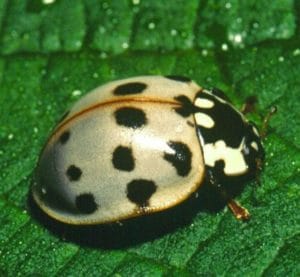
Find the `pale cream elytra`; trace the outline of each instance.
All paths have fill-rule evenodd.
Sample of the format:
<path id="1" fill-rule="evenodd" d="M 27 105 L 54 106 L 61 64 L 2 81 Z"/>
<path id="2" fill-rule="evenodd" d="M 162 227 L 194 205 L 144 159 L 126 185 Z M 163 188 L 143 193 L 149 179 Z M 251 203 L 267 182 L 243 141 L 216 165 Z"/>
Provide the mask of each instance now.
<path id="1" fill-rule="evenodd" d="M 166 209 L 183 201 L 199 188 L 204 177 L 204 163 L 200 144 L 194 129 L 187 122 L 195 124 L 193 116 L 184 119 L 173 111 L 178 105 L 173 96 L 179 93 L 192 99 L 201 88 L 193 82 L 184 83 L 157 76 L 147 76 L 112 82 L 98 88 L 85 96 L 75 104 L 63 121 L 57 127 L 48 141 L 41 155 L 35 175 L 35 184 L 32 188 L 34 198 L 42 210 L 52 217 L 63 222 L 73 224 L 95 224 L 115 221 L 145 213 L 150 213 Z M 167 143 L 171 141 L 188 145 L 189 150 L 192 154 L 188 174 L 178 175 L 174 165 L 164 159 L 164 155 L 176 155 L 175 150 Z M 129 200 L 127 196 L 128 190 L 127 186 L 133 179 L 152 180 L 155 184 L 155 190 L 146 203 L 141 205 Z M 115 112 L 119 109 L 128 107 L 142 110 L 145 115 L 146 123 L 137 128 L 132 128 L 116 123 Z M 118 146 L 131 149 L 134 162 L 134 170 L 117 169 L 112 162 L 114 151 Z M 119 86 L 125 83 L 140 83 L 146 83 L 147 87 L 141 95 L 135 94 L 116 95 L 112 92 Z M 90 199 L 85 199 L 94 203 L 84 203 L 95 207 L 95 211 L 80 212 L 80 206 L 76 208 L 76 198 L 81 195 L 93 195 Z M 80 179 L 71 181 L 67 173 L 71 165 L 80 169 Z M 66 142 L 62 140 L 67 133 L 68 138 Z"/>
<path id="2" fill-rule="evenodd" d="M 99 87 L 82 97 L 65 115 L 55 128 L 42 151 L 38 162 L 32 187 L 33 198 L 45 213 L 59 221 L 70 224 L 85 225 L 108 223 L 165 210 L 182 202 L 200 188 L 205 178 L 227 202 L 237 219 L 246 219 L 250 216 L 246 209 L 240 206 L 228 195 L 219 182 L 248 174 L 252 176 L 260 167 L 263 156 L 263 150 L 257 130 L 246 120 L 242 114 L 221 97 L 203 89 L 193 81 L 185 77 L 173 76 L 141 76 L 111 82 Z"/>

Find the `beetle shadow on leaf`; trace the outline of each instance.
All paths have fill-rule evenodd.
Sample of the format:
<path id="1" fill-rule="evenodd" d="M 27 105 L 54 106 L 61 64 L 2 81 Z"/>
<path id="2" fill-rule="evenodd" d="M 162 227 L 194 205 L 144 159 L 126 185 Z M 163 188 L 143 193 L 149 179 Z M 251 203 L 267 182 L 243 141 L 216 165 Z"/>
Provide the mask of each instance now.
<path id="1" fill-rule="evenodd" d="M 192 195 L 186 200 L 178 205 L 167 210 L 139 217 L 124 220 L 123 222 L 94 225 L 73 225 L 62 223 L 51 218 L 42 211 L 35 202 L 31 194 L 28 197 L 28 205 L 29 211 L 33 218 L 49 230 L 53 234 L 59 237 L 64 241 L 69 241 L 86 247 L 108 249 L 120 249 L 129 247 L 153 240 L 173 232 L 177 229 L 185 227 L 191 224 L 196 215 L 201 211 L 211 213 L 215 213 L 223 209 L 226 204 L 224 200 L 214 192 L 210 186 L 203 184 L 201 189 Z"/>

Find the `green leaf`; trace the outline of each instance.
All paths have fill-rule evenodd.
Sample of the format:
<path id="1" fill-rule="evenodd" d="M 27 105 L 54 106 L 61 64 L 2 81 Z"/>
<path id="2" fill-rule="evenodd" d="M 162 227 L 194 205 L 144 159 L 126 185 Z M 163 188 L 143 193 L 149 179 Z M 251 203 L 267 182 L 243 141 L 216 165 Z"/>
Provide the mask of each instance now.
<path id="1" fill-rule="evenodd" d="M 300 272 L 299 262 L 300 258 L 299 236 L 300 224 L 300 146 L 300 95 L 300 25 L 300 2 L 291 0 L 261 1 L 201 1 L 114 0 L 110 1 L 82 0 L 58 0 L 54 1 L 30 0 L 0 0 L 0 209 L 0 276 L 30 275 L 53 276 L 167 276 L 223 275 L 232 276 L 298 276 Z M 182 213 L 172 218 L 175 223 L 187 218 L 186 224 L 175 224 L 176 228 L 148 237 L 150 231 L 137 224 L 128 234 L 125 226 L 119 228 L 126 243 L 114 244 L 109 247 L 109 229 L 113 237 L 116 233 L 113 226 L 108 227 L 106 246 L 81 244 L 67 236 L 68 230 L 59 225 L 40 222 L 29 210 L 27 200 L 33 172 L 40 152 L 51 130 L 67 108 L 88 91 L 108 81 L 132 76 L 149 74 L 174 75 L 187 75 L 205 88 L 218 87 L 224 90 L 236 106 L 241 106 L 248 96 L 255 95 L 258 99 L 256 111 L 248 116 L 260 127 L 270 106 L 276 105 L 279 112 L 272 118 L 265 143 L 266 159 L 259 186 L 251 182 L 237 199 L 253 214 L 248 223 L 237 222 L 227 209 L 211 212 L 195 207 L 194 216 Z M 102 233 L 95 233 L 100 241 Z M 164 226 L 163 222 L 155 222 L 159 226 Z M 137 240 L 129 241 L 136 236 Z"/>
<path id="2" fill-rule="evenodd" d="M 217 47 L 216 42 L 221 38 L 228 40 L 233 45 L 248 45 L 264 41 L 270 39 L 289 39 L 294 35 L 296 26 L 293 11 L 293 0 L 274 0 L 271 5 L 265 1 L 259 1 L 251 0 L 241 3 L 237 0 L 230 1 L 222 0 L 214 0 L 212 1 L 207 1 L 207 4 L 203 5 L 203 9 L 200 16 L 201 24 L 197 25 L 198 39 L 198 45 L 202 47 Z"/>

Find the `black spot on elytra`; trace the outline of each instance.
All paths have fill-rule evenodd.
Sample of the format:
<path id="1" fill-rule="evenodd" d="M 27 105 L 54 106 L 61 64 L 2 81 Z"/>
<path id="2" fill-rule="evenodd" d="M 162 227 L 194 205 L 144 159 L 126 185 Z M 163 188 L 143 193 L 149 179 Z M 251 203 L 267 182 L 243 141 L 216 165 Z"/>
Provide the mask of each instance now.
<path id="1" fill-rule="evenodd" d="M 134 159 L 132 153 L 132 149 L 128 147 L 120 146 L 118 146 L 114 151 L 112 161 L 115 168 L 120 170 L 127 171 L 131 171 L 133 170 L 135 165 L 134 163 Z"/>
<path id="2" fill-rule="evenodd" d="M 59 140 L 61 144 L 65 144 L 69 139 L 70 136 L 70 132 L 68 131 L 63 132 L 60 136 L 59 139 Z"/>
<path id="3" fill-rule="evenodd" d="M 157 187 L 153 181 L 144 179 L 136 179 L 131 181 L 131 182 L 127 184 L 127 196 L 130 201 L 142 207 L 148 206 L 148 202 L 151 197 L 155 192 Z"/>
<path id="4" fill-rule="evenodd" d="M 210 100 L 214 102 L 213 108 L 208 109 L 197 107 L 197 111 L 201 112 L 209 116 L 213 120 L 214 124 L 213 128 L 207 128 L 197 124 L 197 129 L 198 135 L 202 137 L 205 143 L 206 144 L 210 143 L 214 143 L 219 140 L 223 140 L 228 147 L 237 148 L 240 144 L 242 140 L 245 136 L 247 132 L 247 123 L 243 119 L 240 113 L 227 102 L 223 102 L 218 99 L 213 95 L 203 92 L 197 93 L 197 98 Z"/>
<path id="5" fill-rule="evenodd" d="M 67 175 L 70 181 L 78 181 L 80 178 L 82 174 L 82 173 L 81 169 L 75 166 L 76 165 L 73 165 L 69 166 L 66 172 Z"/>
<path id="6" fill-rule="evenodd" d="M 131 107 L 123 107 L 115 111 L 115 118 L 118 125 L 120 125 L 134 129 L 139 128 L 146 124 L 147 122 L 146 116 L 143 110 L 137 108 Z"/>
<path id="7" fill-rule="evenodd" d="M 166 78 L 177 81 L 184 82 L 189 82 L 192 80 L 189 78 L 184 76 L 172 75 L 169 75 L 165 76 Z"/>
<path id="8" fill-rule="evenodd" d="M 192 114 L 197 111 L 197 109 L 188 97 L 183 95 L 181 95 L 174 98 L 176 101 L 180 102 L 181 105 L 177 108 L 175 108 L 175 112 L 176 112 L 182 116 L 183 117 L 187 117 L 191 115 Z"/>
<path id="9" fill-rule="evenodd" d="M 143 83 L 139 82 L 129 82 L 131 83 L 126 83 L 118 86 L 114 89 L 113 93 L 116 95 L 121 95 L 138 94 L 143 92 L 147 87 L 147 85 Z"/>
<path id="10" fill-rule="evenodd" d="M 90 214 L 96 211 L 98 207 L 95 201 L 93 194 L 89 193 L 83 193 L 85 194 L 81 194 L 76 197 L 75 204 L 77 208 L 81 213 L 86 214 Z"/>
<path id="11" fill-rule="evenodd" d="M 192 154 L 188 146 L 182 142 L 178 142 L 170 141 L 168 144 L 170 148 L 174 149 L 174 154 L 166 153 L 164 153 L 164 159 L 172 164 L 175 168 L 179 176 L 187 176 L 191 169 L 191 162 Z"/>

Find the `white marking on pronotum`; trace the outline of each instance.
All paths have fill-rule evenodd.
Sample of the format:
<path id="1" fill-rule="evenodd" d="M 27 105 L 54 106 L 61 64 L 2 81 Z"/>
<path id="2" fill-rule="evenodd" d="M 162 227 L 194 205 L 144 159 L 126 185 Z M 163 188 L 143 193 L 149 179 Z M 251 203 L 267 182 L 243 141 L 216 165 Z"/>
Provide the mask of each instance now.
<path id="1" fill-rule="evenodd" d="M 209 116 L 203 113 L 199 112 L 198 111 L 195 115 L 195 119 L 198 126 L 199 125 L 206 128 L 210 128 L 214 127 L 214 123 L 213 119 Z"/>
<path id="2" fill-rule="evenodd" d="M 195 104 L 197 107 L 204 108 L 212 108 L 214 106 L 214 102 L 210 100 L 206 99 L 197 98 L 195 102 Z"/>
<path id="3" fill-rule="evenodd" d="M 248 168 L 248 166 L 244 159 L 242 151 L 244 144 L 244 139 L 238 148 L 232 148 L 227 146 L 223 140 L 220 140 L 214 143 L 205 144 L 203 148 L 205 164 L 212 167 L 214 166 L 216 161 L 220 160 L 224 160 L 224 173 L 227 175 L 237 175 L 242 174 L 246 172 Z"/>
<path id="4" fill-rule="evenodd" d="M 256 127 L 252 126 L 253 132 L 257 135 L 255 136 L 259 137 L 259 133 Z"/>
<path id="5" fill-rule="evenodd" d="M 254 141 L 252 142 L 250 143 L 252 144 L 250 144 L 252 148 L 254 148 L 257 152 L 258 150 L 258 144 Z"/>
<path id="6" fill-rule="evenodd" d="M 227 102 L 223 99 L 214 94 L 213 93 L 213 92 L 208 90 L 204 90 L 204 92 L 208 94 L 213 95 L 213 97 L 217 98 L 219 101 L 225 104 L 230 104 Z"/>

